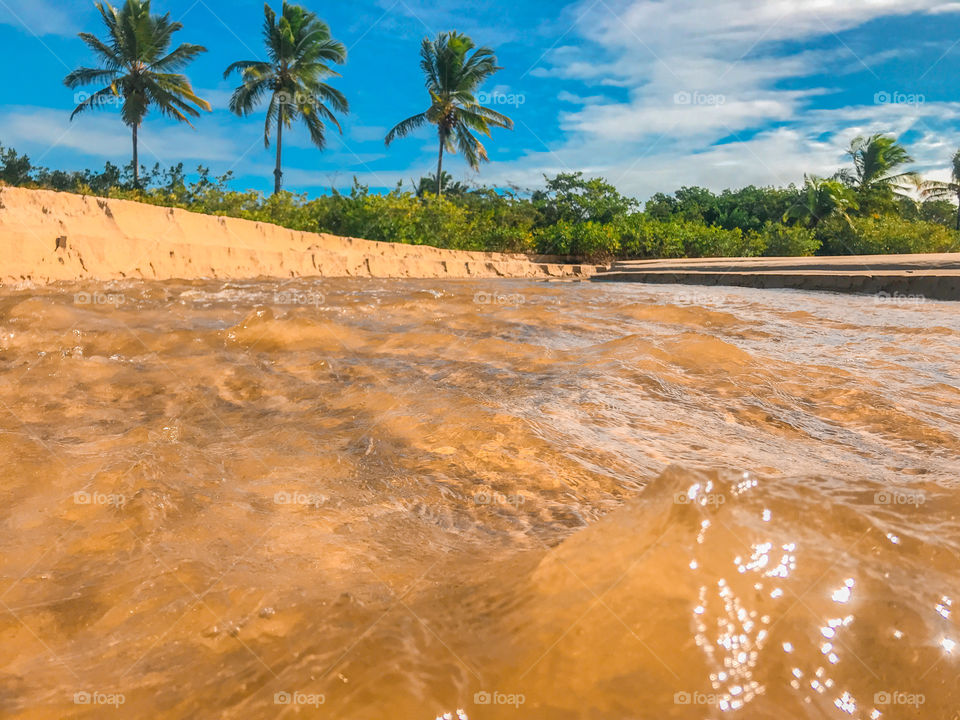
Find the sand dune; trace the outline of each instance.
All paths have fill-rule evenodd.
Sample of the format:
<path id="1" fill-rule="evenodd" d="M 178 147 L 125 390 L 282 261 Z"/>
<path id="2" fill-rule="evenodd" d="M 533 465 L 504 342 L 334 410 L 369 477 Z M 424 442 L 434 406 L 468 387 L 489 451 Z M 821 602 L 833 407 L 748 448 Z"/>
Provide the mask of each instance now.
<path id="1" fill-rule="evenodd" d="M 587 277 L 596 269 L 592 266 L 550 264 L 522 255 L 457 251 L 294 231 L 266 223 L 206 215 L 127 201 L 40 190 L 0 187 L 0 283 L 65 281 L 83 279 L 108 280 L 127 278 L 172 279 L 283 277 L 480 278 L 538 278 Z"/>

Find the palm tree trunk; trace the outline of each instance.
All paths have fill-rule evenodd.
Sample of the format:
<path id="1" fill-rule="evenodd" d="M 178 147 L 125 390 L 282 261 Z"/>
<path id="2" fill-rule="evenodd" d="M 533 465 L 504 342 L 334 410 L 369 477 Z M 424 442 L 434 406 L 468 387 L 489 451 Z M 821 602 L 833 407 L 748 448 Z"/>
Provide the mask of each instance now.
<path id="1" fill-rule="evenodd" d="M 138 147 L 138 124 L 134 124 L 132 128 L 132 134 L 133 154 L 132 158 L 133 170 L 133 176 L 134 188 L 140 189 L 139 172 Z"/>
<path id="2" fill-rule="evenodd" d="M 281 167 L 282 155 L 282 139 L 283 117 L 283 108 L 281 107 L 278 114 L 276 161 L 276 166 L 274 171 L 275 181 L 275 185 L 274 194 L 280 193 L 282 184 L 282 171 Z"/>
<path id="3" fill-rule="evenodd" d="M 443 183 L 442 172 L 443 161 L 444 141 L 443 136 L 441 134 L 438 159 L 437 174 L 437 191 L 438 197 L 442 197 L 443 190 L 442 181 Z"/>

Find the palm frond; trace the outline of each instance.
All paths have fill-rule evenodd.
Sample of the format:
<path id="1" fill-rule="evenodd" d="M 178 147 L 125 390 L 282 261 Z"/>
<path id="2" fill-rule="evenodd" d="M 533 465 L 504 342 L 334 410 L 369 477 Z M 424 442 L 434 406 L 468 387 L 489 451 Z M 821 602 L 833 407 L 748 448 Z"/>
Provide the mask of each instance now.
<path id="1" fill-rule="evenodd" d="M 81 67 L 76 69 L 67 75 L 64 79 L 64 83 L 68 88 L 73 89 L 104 80 L 111 80 L 117 76 L 118 71 L 113 69 L 106 69 Z"/>
<path id="2" fill-rule="evenodd" d="M 397 137 L 404 137 L 423 126 L 427 123 L 427 113 L 420 113 L 404 120 L 392 128 L 385 137 L 385 143 L 388 147 Z"/>
<path id="3" fill-rule="evenodd" d="M 246 116 L 252 113 L 260 103 L 265 95 L 270 89 L 272 75 L 264 75 L 249 82 L 245 82 L 234 90 L 228 105 L 230 111 L 239 116 Z"/>
<path id="4" fill-rule="evenodd" d="M 206 47 L 200 45 L 188 44 L 184 43 L 165 56 L 154 62 L 149 66 L 152 71 L 165 73 L 178 71 L 184 68 L 199 55 L 207 51 Z"/>
<path id="5" fill-rule="evenodd" d="M 481 162 L 489 161 L 486 150 L 482 143 L 464 126 L 459 126 L 456 132 L 457 147 L 463 155 L 469 166 L 475 170 L 479 168 Z"/>
<path id="6" fill-rule="evenodd" d="M 71 114 L 70 119 L 72 120 L 75 116 L 92 109 L 96 109 L 105 105 L 114 103 L 117 96 L 112 86 L 108 86 L 95 92 L 78 104 Z"/>

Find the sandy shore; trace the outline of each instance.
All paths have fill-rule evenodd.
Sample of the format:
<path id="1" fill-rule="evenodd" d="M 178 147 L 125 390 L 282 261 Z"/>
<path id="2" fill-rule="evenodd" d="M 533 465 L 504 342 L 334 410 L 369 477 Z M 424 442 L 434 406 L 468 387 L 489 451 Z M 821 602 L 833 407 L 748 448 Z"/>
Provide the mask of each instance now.
<path id="1" fill-rule="evenodd" d="M 609 270 L 586 264 L 564 264 L 553 258 L 450 250 L 295 231 L 265 223 L 198 214 L 182 210 L 67 193 L 0 186 L 0 284 L 44 283 L 76 280 L 159 279 L 242 279 L 260 277 L 494 278 L 589 278 L 605 281 L 723 285 L 913 296 L 941 300 L 960 300 L 960 254 L 789 258 L 721 258 L 616 262 Z"/>
<path id="2" fill-rule="evenodd" d="M 717 285 L 873 294 L 892 301 L 919 301 L 924 299 L 955 301 L 960 300 L 960 253 L 940 254 L 779 258 L 716 258 L 617 262 L 607 271 L 598 274 L 595 279 L 604 281 L 704 285 Z"/>
<path id="3" fill-rule="evenodd" d="M 211 216 L 133 202 L 49 191 L 2 187 L 0 193 L 0 283 L 12 284 L 78 280 L 241 278 L 268 277 L 493 278 L 584 278 L 594 273 L 595 266 L 541 262 L 523 255 L 457 251 L 294 231 L 265 223 Z"/>

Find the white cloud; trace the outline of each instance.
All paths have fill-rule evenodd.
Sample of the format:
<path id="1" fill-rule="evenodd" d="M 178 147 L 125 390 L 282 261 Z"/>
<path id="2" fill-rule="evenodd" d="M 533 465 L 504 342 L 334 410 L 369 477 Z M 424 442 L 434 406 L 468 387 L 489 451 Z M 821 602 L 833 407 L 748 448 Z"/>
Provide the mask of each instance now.
<path id="1" fill-rule="evenodd" d="M 104 112 L 82 116 L 70 122 L 70 110 L 29 107 L 5 108 L 0 120 L 0 134 L 6 145 L 28 152 L 35 163 L 42 164 L 45 156 L 54 149 L 66 148 L 91 157 L 121 160 L 128 157 L 132 150 L 132 141 L 129 129 L 124 126 L 117 115 Z M 140 132 L 140 157 L 143 164 L 158 162 L 165 166 L 182 161 L 233 161 L 244 152 L 229 139 L 230 133 L 213 129 L 208 125 L 202 134 L 185 125 L 173 126 L 148 122 Z"/>
<path id="2" fill-rule="evenodd" d="M 797 90 L 799 80 L 821 75 L 833 77 L 870 71 L 881 86 L 880 66 L 915 51 L 912 47 L 894 47 L 867 54 L 854 51 L 836 35 L 879 17 L 958 10 L 960 3 L 933 0 L 756 0 L 585 0 L 573 9 L 580 23 L 529 75 L 623 88 L 619 100 L 598 96 L 584 98 L 565 89 L 558 99 L 580 106 L 561 109 L 558 120 L 566 139 L 546 150 L 536 149 L 515 162 L 483 170 L 486 181 L 540 184 L 542 173 L 578 170 L 604 175 L 624 190 L 642 197 L 694 183 L 717 189 L 754 184 L 801 182 L 804 173 L 830 174 L 845 162 L 844 147 L 860 132 L 913 132 L 911 147 L 921 169 L 944 165 L 959 137 L 949 120 L 959 117 L 960 105 L 949 103 L 917 105 L 880 104 L 829 110 L 812 109 L 816 97 L 839 92 L 830 86 Z M 803 43 L 820 39 L 815 48 L 802 50 Z M 532 137 L 531 148 L 544 145 Z"/>
<path id="3" fill-rule="evenodd" d="M 33 35 L 40 37 L 47 35 L 75 35 L 80 29 L 79 19 L 92 7 L 92 3 L 81 2 L 77 0 L 3 0 L 0 4 L 0 24 L 9 25 L 25 29 Z"/>

